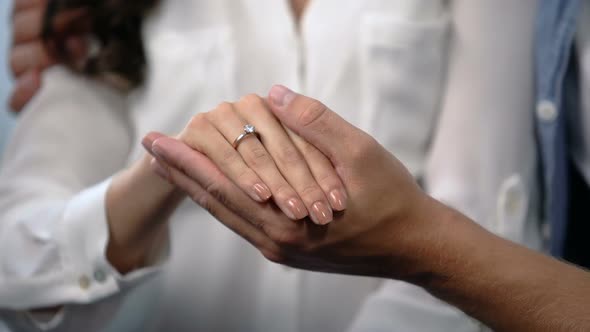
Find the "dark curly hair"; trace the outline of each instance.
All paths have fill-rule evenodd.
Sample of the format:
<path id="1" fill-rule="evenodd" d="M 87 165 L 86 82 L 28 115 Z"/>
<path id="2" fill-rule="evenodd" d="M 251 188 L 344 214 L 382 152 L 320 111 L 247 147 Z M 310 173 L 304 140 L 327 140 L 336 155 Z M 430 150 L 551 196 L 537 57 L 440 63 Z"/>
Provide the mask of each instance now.
<path id="1" fill-rule="evenodd" d="M 158 4 L 159 0 L 48 0 L 43 26 L 42 37 L 49 52 L 59 60 L 75 71 L 96 78 L 115 78 L 127 88 L 135 87 L 143 82 L 145 73 L 146 57 L 141 34 L 142 23 L 147 14 Z M 91 42 L 90 52 L 82 62 L 67 50 L 66 43 L 69 37 L 81 33 L 86 34 Z M 56 29 L 58 18 L 76 10 L 81 14 L 58 29 Z"/>

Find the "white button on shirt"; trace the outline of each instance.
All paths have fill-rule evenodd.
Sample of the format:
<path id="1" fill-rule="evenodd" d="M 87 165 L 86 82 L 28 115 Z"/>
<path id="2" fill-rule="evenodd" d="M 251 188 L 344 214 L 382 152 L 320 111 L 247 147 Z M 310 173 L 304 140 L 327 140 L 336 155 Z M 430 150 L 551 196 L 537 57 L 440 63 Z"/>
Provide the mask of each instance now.
<path id="1" fill-rule="evenodd" d="M 90 286 L 90 282 L 91 282 L 88 276 L 84 275 L 82 276 L 80 276 L 79 280 L 78 278 L 78 283 L 81 289 L 83 290 L 87 290 Z"/>
<path id="2" fill-rule="evenodd" d="M 34 331 L 41 326 L 19 310 L 66 304 L 58 324 L 70 331 L 183 331 L 263 331 L 426 330 L 479 331 L 479 326 L 459 311 L 437 301 L 420 289 L 406 284 L 366 278 L 288 270 L 265 260 L 252 246 L 220 224 L 191 201 L 184 202 L 170 218 L 170 257 L 164 248 L 151 266 L 122 277 L 108 264 L 104 251 L 108 238 L 104 197 L 113 174 L 133 163 L 143 152 L 139 141 L 150 130 L 176 134 L 195 113 L 208 111 L 224 100 L 233 100 L 252 92 L 265 95 L 273 84 L 280 83 L 319 99 L 353 123 L 368 131 L 407 165 L 414 175 L 424 174 L 440 199 L 479 215 L 491 216 L 481 223 L 492 228 L 487 220 L 496 218 L 495 203 L 501 183 L 514 173 L 523 174 L 525 189 L 534 174 L 528 166 L 536 161 L 530 150 L 513 144 L 503 157 L 502 167 L 490 161 L 485 168 L 468 163 L 467 181 L 454 182 L 452 163 L 473 159 L 473 153 L 494 154 L 493 135 L 517 136 L 524 147 L 529 143 L 528 129 L 519 118 L 506 125 L 496 114 L 519 114 L 529 107 L 531 82 L 516 59 L 528 59 L 529 53 L 516 57 L 532 37 L 533 0 L 465 2 L 453 7 L 443 0 L 358 1 L 312 0 L 298 30 L 286 0 L 166 0 L 146 24 L 143 31 L 150 73 L 144 86 L 127 99 L 90 80 L 79 78 L 58 67 L 45 74 L 43 89 L 20 118 L 0 171 L 0 315 L 14 331 Z M 449 26 L 452 19 L 458 36 L 473 33 L 480 37 L 468 39 L 474 53 L 453 48 L 454 58 L 448 59 Z M 463 54 L 495 54 L 480 67 L 472 67 L 473 59 L 461 60 Z M 484 133 L 485 140 L 475 142 L 469 130 L 456 131 L 454 127 L 465 123 L 474 119 L 472 130 Z M 439 142 L 431 149 L 452 153 L 430 155 L 430 167 L 425 167 L 435 126 Z M 491 18 L 502 17 L 507 39 L 498 38 L 495 19 L 485 19 L 492 11 Z M 491 99 L 496 102 L 492 112 L 477 108 L 475 103 Z M 480 86 L 471 84 L 473 77 L 493 77 Z M 488 180 L 476 194 L 472 192 L 475 180 Z M 491 67 L 505 68 L 505 75 L 494 76 Z M 456 134 L 464 135 L 457 145 Z M 495 52 L 485 49 L 495 44 Z M 478 204 L 469 204 L 476 196 Z"/>
<path id="3" fill-rule="evenodd" d="M 546 122 L 550 122 L 555 121 L 558 115 L 558 111 L 554 103 L 550 101 L 540 101 L 537 107 L 537 116 L 542 120 Z"/>

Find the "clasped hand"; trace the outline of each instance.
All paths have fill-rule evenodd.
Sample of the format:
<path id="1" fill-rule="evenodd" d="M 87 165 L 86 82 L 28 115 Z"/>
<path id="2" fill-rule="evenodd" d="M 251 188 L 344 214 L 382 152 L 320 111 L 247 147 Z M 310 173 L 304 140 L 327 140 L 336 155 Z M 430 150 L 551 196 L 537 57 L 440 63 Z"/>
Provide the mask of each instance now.
<path id="1" fill-rule="evenodd" d="M 151 163 L 156 172 L 181 189 L 224 224 L 254 245 L 270 260 L 291 266 L 320 271 L 402 278 L 418 273 L 412 252 L 419 251 L 431 233 L 423 231 L 432 228 L 432 199 L 422 192 L 404 166 L 371 137 L 345 121 L 320 102 L 293 92 L 283 86 L 274 86 L 267 99 L 251 95 L 235 103 L 223 103 L 213 111 L 195 116 L 180 135 L 174 138 L 151 132 L 144 140 L 144 145 L 155 158 Z M 260 133 L 260 141 L 254 136 L 242 140 L 235 150 L 232 144 L 245 124 L 253 124 Z"/>

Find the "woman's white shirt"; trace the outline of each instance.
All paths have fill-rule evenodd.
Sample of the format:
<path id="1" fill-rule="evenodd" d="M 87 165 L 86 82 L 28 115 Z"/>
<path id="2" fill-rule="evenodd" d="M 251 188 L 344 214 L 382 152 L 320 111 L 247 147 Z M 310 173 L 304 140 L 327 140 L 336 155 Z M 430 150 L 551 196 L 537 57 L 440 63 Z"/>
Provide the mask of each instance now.
<path id="1" fill-rule="evenodd" d="M 291 270 L 266 261 L 256 250 L 188 200 L 171 217 L 170 253 L 164 269 L 153 274 L 168 253 L 164 249 L 149 268 L 120 277 L 103 256 L 108 234 L 103 198 L 111 176 L 137 159 L 143 152 L 139 141 L 151 129 L 173 134 L 181 130 L 192 115 L 212 109 L 221 101 L 234 100 L 247 93 L 265 94 L 273 84 L 280 83 L 320 100 L 374 136 L 407 165 L 415 175 L 426 179 L 444 201 L 449 190 L 448 203 L 496 217 L 497 188 L 515 173 L 527 179 L 533 172 L 508 153 L 509 174 L 491 164 L 477 178 L 494 174 L 490 187 L 467 199 L 454 193 L 473 190 L 474 183 L 445 181 L 449 172 L 436 172 L 438 163 L 449 165 L 444 150 L 456 147 L 456 136 L 434 145 L 437 151 L 426 169 L 429 147 L 442 105 L 446 105 L 439 121 L 444 121 L 450 101 L 469 97 L 457 87 L 476 78 L 453 74 L 453 63 L 461 64 L 461 52 L 451 51 L 451 73 L 446 77 L 449 37 L 469 31 L 477 36 L 479 25 L 467 16 L 453 17 L 462 5 L 483 14 L 498 1 L 481 1 L 483 10 L 462 0 L 451 6 L 442 0 L 367 0 L 361 1 L 313 0 L 299 26 L 295 24 L 287 1 L 265 0 L 166 0 L 146 24 L 144 32 L 150 74 L 143 87 L 126 98 L 96 83 L 73 75 L 58 67 L 44 75 L 44 87 L 20 119 L 0 173 L 0 314 L 14 331 L 39 329 L 64 331 L 95 330 L 198 330 L 341 331 L 345 329 L 403 331 L 447 326 L 456 331 L 476 331 L 480 326 L 459 311 L 442 304 L 418 288 L 400 283 Z M 532 81 L 513 86 L 515 94 L 493 100 L 495 107 L 527 113 Z M 492 78 L 490 84 L 474 87 L 483 98 L 508 87 L 514 78 L 528 73 L 524 70 Z M 53 320 L 43 323 L 21 310 L 68 303 Z M 481 113 L 468 102 L 454 110 L 444 126 L 450 128 L 463 121 L 459 114 Z M 514 135 L 526 135 L 519 126 L 506 126 L 508 120 L 497 122 L 503 126 L 486 129 L 489 146 L 502 134 L 492 129 L 512 130 Z M 531 34 L 526 20 L 505 19 L 504 23 Z M 507 0 L 495 8 L 531 7 L 535 0 L 513 3 Z M 466 153 L 452 156 L 459 162 L 470 161 L 476 144 Z M 483 117 L 475 118 L 472 130 L 485 128 L 488 123 Z M 494 66 L 495 57 L 488 57 L 480 67 Z M 505 155 L 504 147 L 482 150 Z M 515 47 L 520 38 L 501 47 Z M 436 136 L 444 136 L 445 128 L 438 128 Z M 498 42 L 493 36 L 486 43 Z"/>

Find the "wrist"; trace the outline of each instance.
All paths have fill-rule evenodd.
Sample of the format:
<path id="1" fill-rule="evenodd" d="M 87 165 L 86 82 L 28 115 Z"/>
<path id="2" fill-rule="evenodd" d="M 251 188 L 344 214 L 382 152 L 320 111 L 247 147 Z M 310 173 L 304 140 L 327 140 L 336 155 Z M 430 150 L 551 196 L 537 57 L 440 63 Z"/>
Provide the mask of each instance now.
<path id="1" fill-rule="evenodd" d="M 430 221 L 429 227 L 421 232 L 425 235 L 417 238 L 416 244 L 412 250 L 418 253 L 414 257 L 415 272 L 407 281 L 423 288 L 448 302 L 456 303 L 457 289 L 465 288 L 470 277 L 489 267 L 485 259 L 500 245 L 496 242 L 503 240 L 487 231 L 479 225 L 458 211 L 443 204 L 428 196 L 428 204 L 421 211 L 424 218 Z"/>
<path id="2" fill-rule="evenodd" d="M 114 177 L 107 192 L 106 201 L 107 221 L 109 225 L 109 240 L 107 248 L 107 257 L 113 266 L 122 272 L 127 272 L 135 268 L 143 266 L 149 255 L 165 237 L 167 226 L 166 222 L 171 214 L 184 197 L 178 189 L 154 174 L 149 165 L 151 158 L 147 155 Z"/>
<path id="3" fill-rule="evenodd" d="M 391 249 L 394 260 L 390 278 L 402 280 L 422 287 L 426 287 L 436 282 L 447 278 L 446 259 L 452 259 L 448 247 L 453 245 L 454 230 L 461 227 L 456 224 L 461 223 L 461 218 L 465 218 L 458 212 L 446 206 L 423 192 L 410 202 L 415 202 L 406 212 L 392 219 L 390 223 L 396 227 L 393 232 L 400 233 Z"/>

